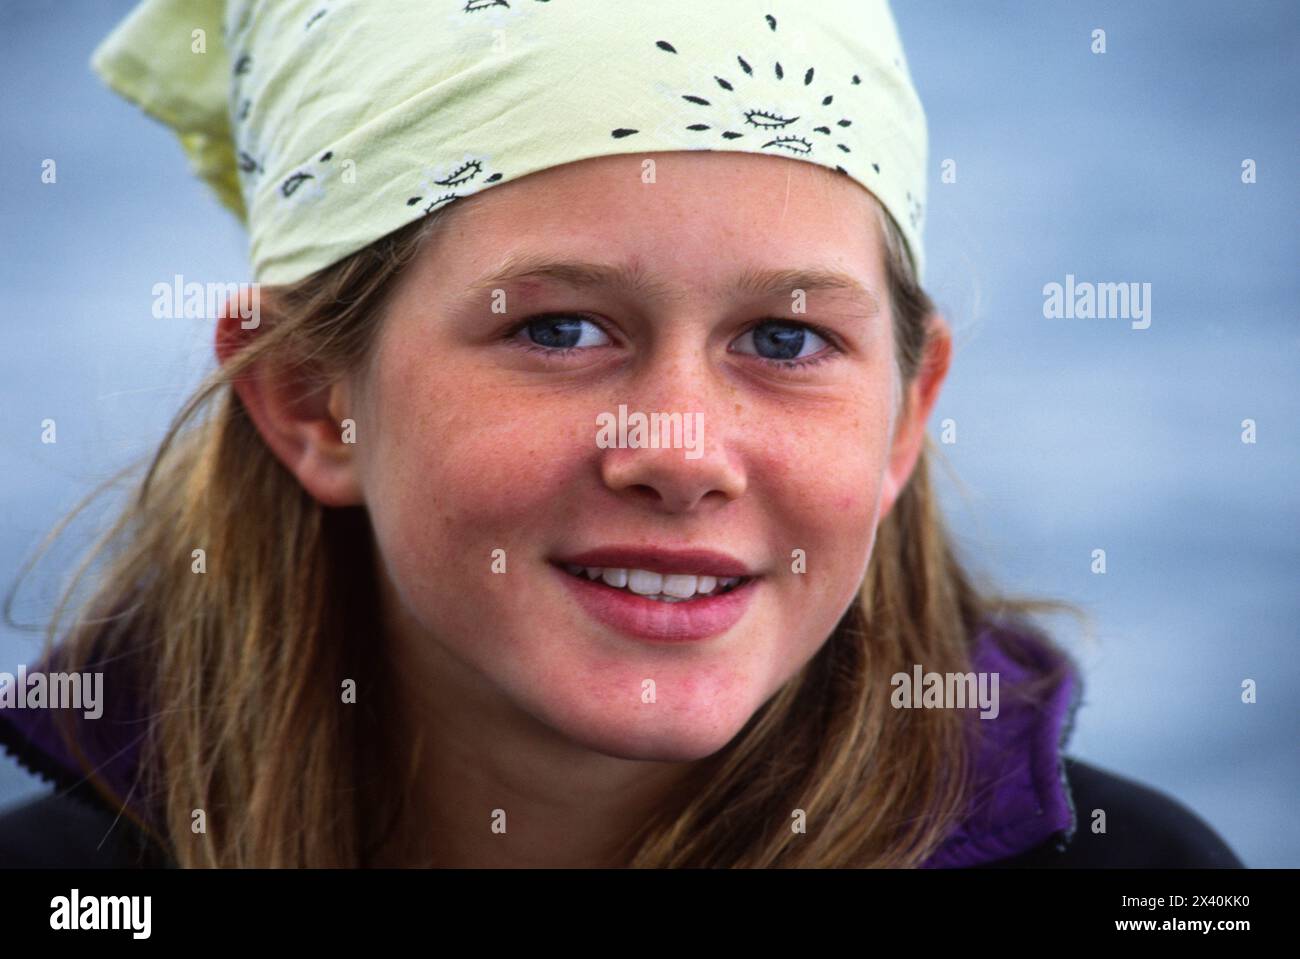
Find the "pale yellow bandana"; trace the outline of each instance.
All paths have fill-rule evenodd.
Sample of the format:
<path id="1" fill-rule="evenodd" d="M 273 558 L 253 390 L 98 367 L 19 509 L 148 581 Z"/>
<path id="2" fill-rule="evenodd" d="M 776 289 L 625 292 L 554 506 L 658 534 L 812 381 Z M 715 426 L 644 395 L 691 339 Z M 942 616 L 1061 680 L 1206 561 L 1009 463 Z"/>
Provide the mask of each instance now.
<path id="1" fill-rule="evenodd" d="M 458 198 L 554 166 L 601 155 L 690 150 L 741 151 L 790 157 L 841 171 L 873 193 L 902 229 L 918 274 L 923 270 L 922 226 L 926 191 L 927 130 L 893 18 L 884 0 L 191 0 L 145 0 L 96 49 L 91 64 L 112 88 L 176 131 L 195 171 L 248 226 L 254 280 L 267 284 L 299 280 Z"/>

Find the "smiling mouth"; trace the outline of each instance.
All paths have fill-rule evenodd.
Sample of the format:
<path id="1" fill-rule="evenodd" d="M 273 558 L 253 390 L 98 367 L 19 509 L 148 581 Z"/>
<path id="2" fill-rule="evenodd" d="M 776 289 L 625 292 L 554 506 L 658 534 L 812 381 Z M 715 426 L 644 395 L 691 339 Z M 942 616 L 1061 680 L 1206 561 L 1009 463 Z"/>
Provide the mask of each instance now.
<path id="1" fill-rule="evenodd" d="M 744 586 L 757 577 L 751 576 L 729 577 L 700 576 L 684 574 L 661 574 L 645 570 L 592 567 L 585 567 L 566 563 L 557 565 L 569 575 L 615 593 L 632 594 L 647 600 L 671 604 L 692 603 L 724 595 Z"/>

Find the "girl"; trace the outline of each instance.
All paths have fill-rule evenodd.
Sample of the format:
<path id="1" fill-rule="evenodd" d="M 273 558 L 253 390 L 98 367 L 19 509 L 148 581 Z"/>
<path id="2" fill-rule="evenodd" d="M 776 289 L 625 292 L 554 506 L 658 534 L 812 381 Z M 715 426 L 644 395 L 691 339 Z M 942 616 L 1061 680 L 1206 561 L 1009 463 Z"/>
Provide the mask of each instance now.
<path id="1" fill-rule="evenodd" d="M 199 172 L 248 223 L 258 292 L 251 315 L 230 306 L 216 322 L 217 368 L 179 413 L 128 509 L 103 543 L 110 560 L 66 635 L 57 609 L 41 673 L 103 673 L 105 709 L 94 721 L 73 710 L 0 710 L 0 736 L 20 760 L 87 804 L 45 799 L 0 820 L 0 853 L 10 865 L 50 861 L 36 837 L 82 835 L 63 862 L 195 866 L 735 866 L 1238 865 L 1219 838 L 1173 801 L 1061 756 L 1081 689 L 1073 663 L 1027 619 L 1061 604 L 1009 600 L 974 584 L 958 560 L 934 503 L 925 426 L 950 366 L 951 334 L 922 287 L 926 125 L 885 3 L 665 2 L 613 16 L 594 0 L 391 3 L 381 20 L 365 3 L 212 3 L 197 21 L 191 5 L 149 0 L 97 52 L 96 67 L 117 89 L 175 128 Z M 1106 807 L 1111 831 L 1098 837 L 1076 818 Z M 668 422 L 666 431 L 606 427 Z"/>

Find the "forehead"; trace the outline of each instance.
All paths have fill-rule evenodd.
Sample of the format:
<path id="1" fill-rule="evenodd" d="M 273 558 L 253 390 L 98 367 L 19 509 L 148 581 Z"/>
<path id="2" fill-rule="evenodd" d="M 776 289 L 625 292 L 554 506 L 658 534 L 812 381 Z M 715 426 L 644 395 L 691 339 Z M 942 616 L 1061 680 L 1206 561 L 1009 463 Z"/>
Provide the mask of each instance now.
<path id="1" fill-rule="evenodd" d="M 661 219 L 693 211 L 698 215 L 731 220 L 757 220 L 774 213 L 785 228 L 798 231 L 804 225 L 787 219 L 796 210 L 821 213 L 823 221 L 851 217 L 860 220 L 865 213 L 874 213 L 875 199 L 858 181 L 816 164 L 780 156 L 718 151 L 691 151 L 608 155 L 555 166 L 486 189 L 456 201 L 454 216 L 481 223 L 503 217 L 522 217 L 531 222 L 557 217 L 573 219 L 585 213 L 625 212 L 647 218 L 658 212 Z M 805 224 L 814 232 L 828 224 Z"/>
<path id="2" fill-rule="evenodd" d="M 545 260 L 610 267 L 610 277 L 648 293 L 662 282 L 745 290 L 781 283 L 779 270 L 822 290 L 851 283 L 877 290 L 882 281 L 883 243 L 876 201 L 866 189 L 848 177 L 802 160 L 733 152 L 693 151 L 605 156 L 552 167 L 457 200 L 441 217 L 428 242 L 444 280 L 466 285 L 495 281 Z"/>

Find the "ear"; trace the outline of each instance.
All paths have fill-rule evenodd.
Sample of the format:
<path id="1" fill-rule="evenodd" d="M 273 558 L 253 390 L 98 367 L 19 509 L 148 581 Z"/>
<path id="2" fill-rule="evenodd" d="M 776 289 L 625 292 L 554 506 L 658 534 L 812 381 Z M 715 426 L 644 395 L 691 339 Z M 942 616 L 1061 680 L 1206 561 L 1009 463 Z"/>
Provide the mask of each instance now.
<path id="1" fill-rule="evenodd" d="M 293 364 L 261 360 L 236 379 L 233 386 L 267 446 L 312 497 L 327 507 L 355 506 L 363 503 L 355 444 L 345 441 L 344 420 L 351 415 L 350 383 L 345 379 L 324 386 L 314 385 L 310 377 L 319 370 L 306 363 Z M 258 333 L 257 329 L 244 329 L 238 312 L 231 305 L 217 323 L 215 350 L 219 364 L 225 364 Z"/>
<path id="2" fill-rule="evenodd" d="M 924 446 L 926 424 L 947 374 L 951 359 L 952 342 L 951 331 L 945 319 L 938 312 L 927 315 L 927 342 L 918 372 L 904 392 L 904 401 L 897 415 L 882 492 L 880 519 L 888 515 L 908 481 Z"/>

